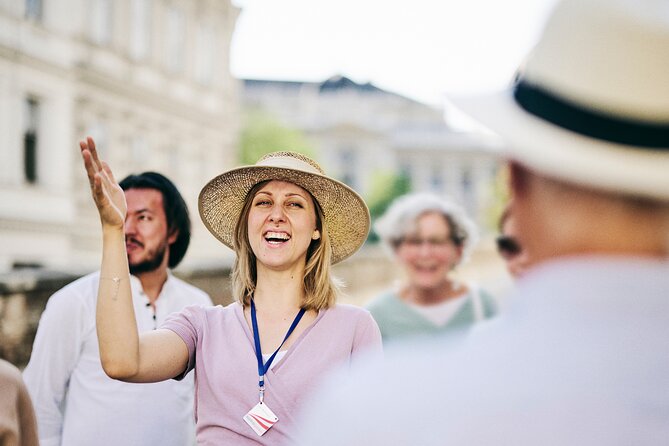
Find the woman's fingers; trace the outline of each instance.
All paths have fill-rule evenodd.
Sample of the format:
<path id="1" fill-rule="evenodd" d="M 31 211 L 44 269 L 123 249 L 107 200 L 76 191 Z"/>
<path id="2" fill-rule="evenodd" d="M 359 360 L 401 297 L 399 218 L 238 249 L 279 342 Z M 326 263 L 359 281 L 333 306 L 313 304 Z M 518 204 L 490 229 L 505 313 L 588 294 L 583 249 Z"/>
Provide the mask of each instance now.
<path id="1" fill-rule="evenodd" d="M 88 176 L 91 189 L 94 198 L 98 205 L 102 205 L 106 200 L 109 201 L 105 190 L 113 187 L 113 176 L 109 167 L 106 163 L 100 161 L 97 157 L 94 140 L 88 136 L 85 141 L 80 141 L 80 146 L 85 168 Z"/>
<path id="2" fill-rule="evenodd" d="M 91 155 L 84 143 L 83 140 L 80 144 L 82 157 L 84 161 L 84 166 L 86 170 L 90 186 L 92 190 L 94 187 L 94 179 L 96 171 L 93 161 L 92 163 Z"/>
<path id="3" fill-rule="evenodd" d="M 102 162 L 102 167 L 104 172 L 105 172 L 112 183 L 116 183 L 116 181 L 110 167 L 107 162 L 103 161 Z"/>
<path id="4" fill-rule="evenodd" d="M 94 140 L 88 136 L 86 139 L 79 142 L 82 156 L 89 181 L 93 199 L 98 209 L 103 224 L 122 225 L 124 220 L 127 207 L 124 194 L 122 190 L 116 181 L 109 165 L 105 162 L 99 159 L 96 149 Z"/>
<path id="5" fill-rule="evenodd" d="M 99 158 L 96 147 L 95 143 L 92 137 L 88 136 L 86 139 L 88 147 L 88 149 L 90 152 L 97 171 L 102 171 L 103 169 L 102 164 Z"/>
<path id="6" fill-rule="evenodd" d="M 102 205 L 107 198 L 104 189 L 102 185 L 102 178 L 100 174 L 95 174 L 93 180 L 94 184 L 93 185 L 93 193 L 95 202 L 99 205 Z"/>

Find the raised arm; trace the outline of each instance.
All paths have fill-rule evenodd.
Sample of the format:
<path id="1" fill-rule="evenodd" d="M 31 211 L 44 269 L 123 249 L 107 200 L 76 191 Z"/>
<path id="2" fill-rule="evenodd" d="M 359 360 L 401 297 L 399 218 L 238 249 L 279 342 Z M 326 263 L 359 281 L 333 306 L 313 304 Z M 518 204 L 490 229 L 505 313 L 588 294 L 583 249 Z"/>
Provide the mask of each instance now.
<path id="1" fill-rule="evenodd" d="M 159 381 L 174 377 L 185 370 L 188 359 L 187 347 L 178 335 L 168 330 L 159 330 L 139 336 L 133 307 L 125 242 L 124 226 L 127 208 L 124 192 L 116 181 L 109 166 L 99 159 L 93 139 L 89 137 L 80 143 L 81 153 L 91 189 L 92 195 L 100 216 L 103 238 L 103 248 L 96 314 L 96 322 L 101 361 L 104 370 L 110 377 L 126 381 L 144 382 Z"/>

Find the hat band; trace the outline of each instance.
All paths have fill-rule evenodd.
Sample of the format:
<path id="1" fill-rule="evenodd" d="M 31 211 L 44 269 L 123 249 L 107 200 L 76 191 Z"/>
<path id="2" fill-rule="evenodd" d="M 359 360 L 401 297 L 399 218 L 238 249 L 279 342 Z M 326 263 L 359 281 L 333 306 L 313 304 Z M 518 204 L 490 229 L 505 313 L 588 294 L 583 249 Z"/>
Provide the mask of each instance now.
<path id="1" fill-rule="evenodd" d="M 516 102 L 526 111 L 551 123 L 566 129 L 583 135 L 616 143 L 641 147 L 653 150 L 669 150 L 669 125 L 649 123 L 645 122 L 618 118 L 588 110 L 572 104 L 540 88 L 529 84 L 520 78 L 514 86 L 513 96 Z"/>
<path id="2" fill-rule="evenodd" d="M 295 156 L 273 156 L 260 160 L 255 166 L 272 167 L 299 170 L 316 174 L 322 175 L 323 173 L 310 164 L 294 157 Z"/>

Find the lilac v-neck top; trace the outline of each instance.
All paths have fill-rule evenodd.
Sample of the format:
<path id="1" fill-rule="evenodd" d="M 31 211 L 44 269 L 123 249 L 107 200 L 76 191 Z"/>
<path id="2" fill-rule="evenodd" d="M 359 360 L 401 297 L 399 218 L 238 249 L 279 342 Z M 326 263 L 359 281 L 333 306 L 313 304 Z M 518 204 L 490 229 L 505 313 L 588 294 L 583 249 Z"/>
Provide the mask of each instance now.
<path id="1" fill-rule="evenodd" d="M 162 326 L 173 331 L 183 339 L 189 351 L 188 369 L 178 379 L 195 369 L 195 413 L 198 445 L 240 445 L 255 444 L 272 445 L 291 444 L 297 431 L 296 420 L 302 406 L 329 371 L 338 366 L 349 364 L 362 356 L 377 355 L 381 353 L 381 338 L 378 326 L 367 310 L 351 305 L 340 305 L 321 311 L 309 327 L 295 340 L 282 359 L 272 366 L 265 376 L 265 402 L 280 420 L 260 438 L 242 418 L 258 401 L 258 372 L 252 333 L 244 317 L 242 306 L 238 302 L 226 306 L 206 307 L 192 306 L 170 316 Z"/>

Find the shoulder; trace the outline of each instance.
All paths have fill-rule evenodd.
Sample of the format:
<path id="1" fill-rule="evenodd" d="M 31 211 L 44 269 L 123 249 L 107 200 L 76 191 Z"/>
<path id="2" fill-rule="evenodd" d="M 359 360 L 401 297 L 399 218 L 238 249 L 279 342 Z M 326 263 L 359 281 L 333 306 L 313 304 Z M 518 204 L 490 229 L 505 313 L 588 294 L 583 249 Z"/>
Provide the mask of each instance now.
<path id="1" fill-rule="evenodd" d="M 411 313 L 406 305 L 395 291 L 386 291 L 378 296 L 366 306 L 373 316 L 379 323 L 383 323 L 402 318 L 404 314 Z"/>
<path id="2" fill-rule="evenodd" d="M 491 293 L 487 290 L 483 288 L 479 287 L 473 287 L 473 291 L 478 293 L 481 298 L 486 301 L 490 302 L 494 301 L 494 298 Z"/>
<path id="3" fill-rule="evenodd" d="M 378 295 L 371 300 L 365 307 L 372 312 L 378 311 L 390 306 L 394 305 L 399 299 L 399 298 L 396 292 L 392 290 L 388 290 Z"/>
<path id="4" fill-rule="evenodd" d="M 5 360 L 0 359 L 0 380 L 4 383 L 8 383 L 11 385 L 22 385 L 22 377 L 19 369 L 12 364 Z"/>
<path id="5" fill-rule="evenodd" d="M 369 323 L 375 324 L 373 317 L 368 309 L 359 306 L 348 304 L 336 304 L 336 305 L 328 309 L 326 314 L 329 319 L 339 324 L 364 325 L 371 324 Z"/>
<path id="6" fill-rule="evenodd" d="M 470 291 L 469 290 L 470 295 L 474 298 L 479 298 L 484 308 L 486 317 L 494 316 L 498 311 L 498 305 L 497 301 L 493 295 L 488 291 L 475 285 L 469 285 Z"/>
<path id="7" fill-rule="evenodd" d="M 348 304 L 338 303 L 326 311 L 338 315 L 342 317 L 363 317 L 370 314 L 369 310 L 365 308 L 352 304 Z"/>
<path id="8" fill-rule="evenodd" d="M 99 285 L 100 277 L 99 271 L 97 271 L 83 276 L 69 283 L 54 293 L 54 296 L 68 295 L 89 295 L 91 291 L 97 291 Z"/>
<path id="9" fill-rule="evenodd" d="M 181 310 L 168 316 L 168 320 L 173 320 L 184 319 L 192 322 L 199 321 L 203 323 L 220 322 L 230 318 L 234 318 L 236 313 L 241 311 L 240 305 L 237 303 L 233 303 L 226 306 L 216 305 L 217 306 L 210 305 L 192 304 L 186 306 Z"/>
<path id="10" fill-rule="evenodd" d="M 219 305 L 215 306 L 189 305 L 177 312 L 168 315 L 161 327 L 174 331 L 185 340 L 187 344 L 193 346 L 197 344 L 199 338 L 201 341 L 207 333 L 214 333 L 216 338 L 230 336 L 240 324 L 234 322 L 244 317 L 241 313 L 241 306 L 236 303 L 224 307 Z"/>
<path id="11" fill-rule="evenodd" d="M 20 371 L 17 367 L 5 360 L 0 359 L 0 387 L 3 391 L 2 398 L 5 402 L 9 401 L 9 398 L 23 398 L 29 401 L 28 391 Z"/>
<path id="12" fill-rule="evenodd" d="M 183 280 L 176 277 L 177 276 L 172 276 L 171 279 L 173 281 L 173 285 L 179 294 L 181 296 L 189 301 L 190 303 L 202 305 L 213 305 L 210 297 L 207 293 L 202 290 Z"/>
<path id="13" fill-rule="evenodd" d="M 99 272 L 94 272 L 76 279 L 52 294 L 47 303 L 47 308 L 52 310 L 58 307 L 65 307 L 70 311 L 74 310 L 77 306 L 83 307 L 94 308 L 96 302 L 99 283 Z"/>

